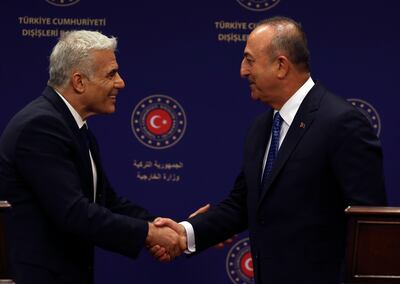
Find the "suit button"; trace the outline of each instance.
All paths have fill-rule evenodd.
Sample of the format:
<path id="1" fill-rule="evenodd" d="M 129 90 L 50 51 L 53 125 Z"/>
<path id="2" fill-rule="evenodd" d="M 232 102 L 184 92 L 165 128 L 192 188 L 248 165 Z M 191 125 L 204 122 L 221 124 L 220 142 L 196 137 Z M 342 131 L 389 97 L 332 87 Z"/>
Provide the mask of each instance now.
<path id="1" fill-rule="evenodd" d="M 265 224 L 265 220 L 263 219 L 261 219 L 259 220 L 260 224 L 264 225 Z"/>

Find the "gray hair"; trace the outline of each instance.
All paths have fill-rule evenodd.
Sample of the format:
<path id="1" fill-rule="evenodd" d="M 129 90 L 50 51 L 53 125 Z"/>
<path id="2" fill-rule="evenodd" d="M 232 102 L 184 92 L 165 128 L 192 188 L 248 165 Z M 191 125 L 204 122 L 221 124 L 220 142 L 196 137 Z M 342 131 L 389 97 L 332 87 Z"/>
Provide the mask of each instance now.
<path id="1" fill-rule="evenodd" d="M 94 50 L 110 50 L 115 51 L 117 46 L 117 39 L 114 37 L 108 37 L 96 31 L 79 30 L 81 31 L 72 31 L 63 33 L 58 42 L 54 47 L 50 56 L 49 75 L 48 85 L 55 87 L 65 88 L 69 81 L 71 73 L 74 69 L 78 70 L 90 78 L 93 73 L 94 69 L 90 54 Z"/>

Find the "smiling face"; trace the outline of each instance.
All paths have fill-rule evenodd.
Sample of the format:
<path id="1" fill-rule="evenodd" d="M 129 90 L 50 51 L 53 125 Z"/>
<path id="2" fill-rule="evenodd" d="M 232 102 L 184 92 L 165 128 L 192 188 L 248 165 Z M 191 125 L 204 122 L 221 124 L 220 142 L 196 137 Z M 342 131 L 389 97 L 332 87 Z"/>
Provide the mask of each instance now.
<path id="1" fill-rule="evenodd" d="M 271 58 L 268 51 L 269 45 L 274 35 L 274 30 L 268 26 L 262 26 L 257 28 L 250 34 L 244 52 L 244 57 L 241 64 L 240 73 L 242 77 L 248 79 L 250 86 L 252 99 L 259 100 L 269 105 L 273 105 L 278 98 L 280 85 L 279 84 L 278 74 L 279 70 L 279 61 L 275 58 Z"/>
<path id="2" fill-rule="evenodd" d="M 119 90 L 124 88 L 125 84 L 118 72 L 118 65 L 113 50 L 97 50 L 91 52 L 90 56 L 93 66 L 93 71 L 91 76 L 83 76 L 82 80 L 84 87 L 84 92 L 81 93 L 79 101 L 80 107 L 80 114 L 83 119 L 96 114 L 110 114 L 115 112 L 115 105 Z"/>

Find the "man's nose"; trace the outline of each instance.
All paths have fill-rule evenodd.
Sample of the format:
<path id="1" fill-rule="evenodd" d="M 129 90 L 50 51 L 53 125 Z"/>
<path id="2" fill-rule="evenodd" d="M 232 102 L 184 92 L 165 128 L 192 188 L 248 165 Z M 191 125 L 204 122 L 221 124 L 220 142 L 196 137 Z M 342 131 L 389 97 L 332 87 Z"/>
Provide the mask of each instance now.
<path id="1" fill-rule="evenodd" d="M 249 70 L 247 66 L 246 67 L 245 59 L 243 59 L 241 64 L 240 71 L 240 76 L 243 78 L 247 78 L 249 74 Z"/>
<path id="2" fill-rule="evenodd" d="M 125 83 L 123 79 L 122 78 L 118 72 L 116 75 L 116 79 L 115 84 L 116 88 L 121 89 L 123 89 L 125 87 Z"/>

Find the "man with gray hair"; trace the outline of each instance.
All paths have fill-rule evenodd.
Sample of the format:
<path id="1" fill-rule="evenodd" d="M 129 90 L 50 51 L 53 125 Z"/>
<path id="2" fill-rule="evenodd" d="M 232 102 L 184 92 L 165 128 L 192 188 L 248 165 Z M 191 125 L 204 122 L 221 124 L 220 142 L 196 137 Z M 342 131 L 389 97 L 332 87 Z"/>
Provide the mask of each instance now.
<path id="1" fill-rule="evenodd" d="M 125 84 L 118 71 L 118 66 L 115 55 L 117 40 L 92 31 L 72 31 L 64 34 L 54 48 L 50 57 L 50 77 L 47 86 L 41 95 L 16 114 L 4 131 L 0 140 L 0 199 L 8 200 L 14 206 L 7 222 L 9 236 L 10 256 L 15 279 L 18 284 L 33 283 L 49 284 L 62 283 L 93 283 L 93 253 L 94 245 L 135 259 L 143 246 L 160 248 L 157 257 L 165 261 L 175 257 L 184 246 L 185 241 L 169 228 L 157 228 L 151 222 L 155 217 L 146 210 L 117 195 L 109 184 L 100 161 L 98 146 L 93 135 L 87 128 L 87 118 L 99 114 L 110 114 L 115 111 L 116 99 L 120 90 L 124 88 Z"/>

